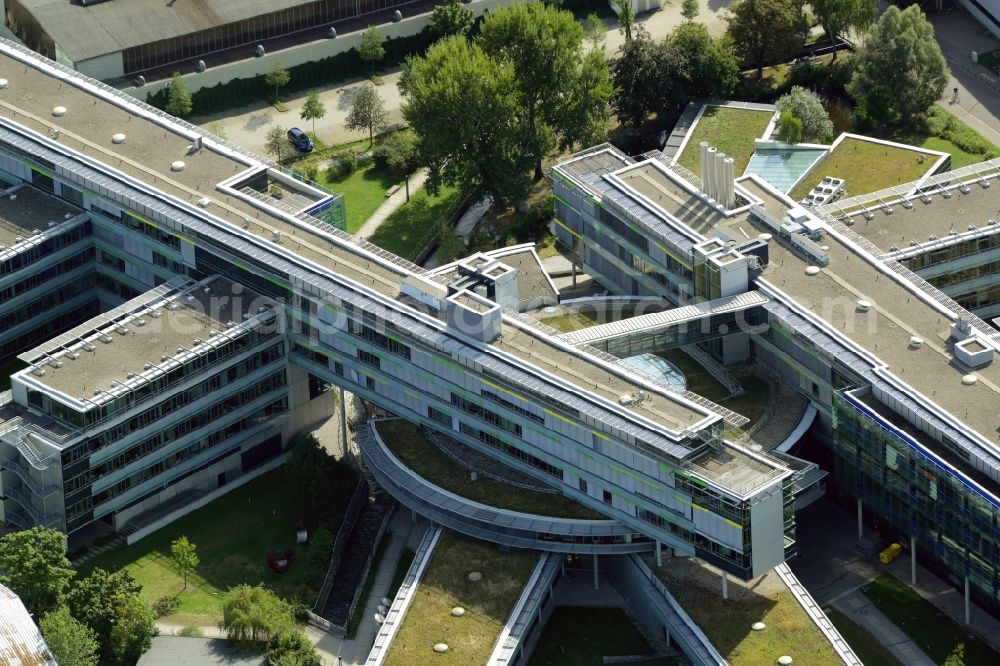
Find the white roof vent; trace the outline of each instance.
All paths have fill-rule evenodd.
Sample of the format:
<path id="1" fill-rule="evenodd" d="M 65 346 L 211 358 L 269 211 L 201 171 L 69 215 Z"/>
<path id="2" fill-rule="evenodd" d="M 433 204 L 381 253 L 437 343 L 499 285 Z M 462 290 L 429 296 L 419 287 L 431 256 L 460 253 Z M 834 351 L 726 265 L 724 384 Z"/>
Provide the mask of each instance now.
<path id="1" fill-rule="evenodd" d="M 171 163 L 170 167 L 172 171 L 178 172 L 183 171 L 186 165 L 184 161 L 178 160 Z"/>
<path id="2" fill-rule="evenodd" d="M 126 375 L 128 379 L 132 379 L 135 378 L 136 374 L 136 373 L 132 371 L 128 371 Z"/>
<path id="3" fill-rule="evenodd" d="M 856 306 L 856 311 L 861 313 L 867 312 L 871 309 L 872 305 L 870 301 L 864 300 L 858 300 Z"/>
<path id="4" fill-rule="evenodd" d="M 912 336 L 909 341 L 909 348 L 914 350 L 922 348 L 924 341 L 921 337 L 917 336 Z"/>
<path id="5" fill-rule="evenodd" d="M 202 197 L 198 202 L 198 206 L 204 208 L 208 206 L 211 202 L 210 198 L 206 197 Z"/>
<path id="6" fill-rule="evenodd" d="M 280 243 L 281 239 L 281 234 L 280 230 L 276 230 L 272 231 L 272 241 L 275 243 Z"/>
<path id="7" fill-rule="evenodd" d="M 64 116 L 67 112 L 66 107 L 62 106 L 55 106 L 52 110 L 52 115 L 56 117 L 60 117 Z"/>
<path id="8" fill-rule="evenodd" d="M 8 87 L 9 83 L 7 79 L 0 79 L 0 89 L 5 89 Z"/>
<path id="9" fill-rule="evenodd" d="M 817 266 L 808 266 L 805 270 L 806 275 L 814 276 L 820 273 L 821 269 Z"/>
<path id="10" fill-rule="evenodd" d="M 144 370 L 148 370 L 152 368 L 153 367 L 152 364 L 147 362 L 148 363 L 144 363 Z"/>
<path id="11" fill-rule="evenodd" d="M 967 374 L 962 377 L 962 384 L 967 386 L 971 386 L 976 384 L 978 380 L 977 376 L 973 374 Z"/>
<path id="12" fill-rule="evenodd" d="M 112 135 L 112 144 L 125 144 L 127 136 L 123 133 L 117 133 Z"/>

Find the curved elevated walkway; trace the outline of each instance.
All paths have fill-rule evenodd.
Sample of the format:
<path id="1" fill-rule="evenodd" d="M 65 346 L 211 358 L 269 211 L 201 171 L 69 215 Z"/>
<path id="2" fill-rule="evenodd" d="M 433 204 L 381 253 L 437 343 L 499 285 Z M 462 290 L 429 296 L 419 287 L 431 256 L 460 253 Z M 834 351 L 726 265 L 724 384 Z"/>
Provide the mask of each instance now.
<path id="1" fill-rule="evenodd" d="M 581 554 L 619 554 L 653 551 L 654 542 L 617 521 L 557 518 L 506 510 L 476 502 L 442 489 L 414 473 L 393 455 L 370 422 L 356 428 L 355 437 L 365 463 L 373 477 L 391 495 L 404 505 L 434 522 L 464 534 L 508 547 Z M 511 487 L 512 492 L 518 492 L 517 488 Z"/>

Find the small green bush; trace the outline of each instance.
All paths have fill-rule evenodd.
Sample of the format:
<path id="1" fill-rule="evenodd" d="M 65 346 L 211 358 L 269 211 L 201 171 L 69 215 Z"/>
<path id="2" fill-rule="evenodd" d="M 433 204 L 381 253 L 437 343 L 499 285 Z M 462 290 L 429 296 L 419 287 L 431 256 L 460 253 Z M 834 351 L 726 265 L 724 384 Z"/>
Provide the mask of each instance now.
<path id="1" fill-rule="evenodd" d="M 927 134 L 948 140 L 964 151 L 969 153 L 983 155 L 986 160 L 996 157 L 994 147 L 980 135 L 966 125 L 958 122 L 954 116 L 941 108 L 933 107 L 924 123 Z"/>
<path id="2" fill-rule="evenodd" d="M 203 637 L 203 632 L 200 627 L 192 625 L 187 625 L 178 630 L 176 633 L 177 636 L 186 637 Z"/>

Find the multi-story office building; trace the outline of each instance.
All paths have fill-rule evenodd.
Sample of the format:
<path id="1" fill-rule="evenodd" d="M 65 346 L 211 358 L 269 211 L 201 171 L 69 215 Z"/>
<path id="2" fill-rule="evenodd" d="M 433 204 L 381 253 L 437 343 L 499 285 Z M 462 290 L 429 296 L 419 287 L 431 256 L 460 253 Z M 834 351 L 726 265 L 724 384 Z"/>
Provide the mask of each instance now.
<path id="1" fill-rule="evenodd" d="M 679 302 L 716 298 L 750 288 L 763 299 L 764 327 L 709 331 L 708 347 L 725 361 L 749 357 L 780 374 L 811 400 L 821 415 L 814 430 L 833 448 L 838 488 L 871 509 L 894 538 L 908 539 L 919 555 L 945 571 L 958 586 L 967 581 L 978 598 L 996 604 L 1000 599 L 1000 371 L 992 362 L 1000 344 L 1000 333 L 903 265 L 921 272 L 940 265 L 943 270 L 927 277 L 940 285 L 961 285 L 962 303 L 982 309 L 996 285 L 964 273 L 967 266 L 989 273 L 997 235 L 995 182 L 1000 161 L 994 160 L 930 178 L 920 183 L 842 201 L 807 212 L 753 175 L 719 184 L 719 171 L 681 175 L 656 158 L 633 160 L 606 145 L 585 152 L 555 168 L 556 218 L 553 229 L 563 243 L 574 250 L 587 271 L 623 292 L 656 294 Z M 655 346 L 659 340 L 633 321 L 630 339 L 609 341 L 606 347 Z"/>
<path id="2" fill-rule="evenodd" d="M 45 343 L 46 331 L 29 344 L 0 336 L 28 364 L 3 400 L 1 497 L 9 518 L 56 525 L 74 533 L 99 520 L 118 529 L 179 492 L 213 486 L 280 454 L 291 433 L 310 420 L 299 411 L 321 413 L 313 387 L 332 384 L 532 475 L 620 524 L 602 533 L 634 550 L 664 544 L 680 554 L 695 554 L 744 579 L 766 572 L 793 550 L 792 471 L 776 458 L 724 441 L 724 419 L 738 426 L 747 420 L 697 396 L 637 374 L 612 356 L 566 342 L 497 302 L 520 292 L 510 271 L 489 261 L 456 277 L 436 276 L 328 225 L 313 214 L 342 215 L 336 198 L 288 176 L 273 165 L 29 52 L 3 43 L 0 53 L 0 178 L 68 210 L 45 235 L 76 222 L 98 305 L 111 311 Z M 166 321 L 171 304 L 196 304 L 188 326 L 143 343 L 146 328 Z M 271 300 L 252 309 L 219 309 L 214 300 L 233 297 L 239 289 Z M 8 248 L 18 257 L 37 241 L 23 235 Z M 508 533 L 498 528 L 487 537 L 505 543 Z M 92 309 L 67 320 L 63 329 L 94 313 Z M 274 181 L 284 186 L 281 200 L 270 195 Z"/>

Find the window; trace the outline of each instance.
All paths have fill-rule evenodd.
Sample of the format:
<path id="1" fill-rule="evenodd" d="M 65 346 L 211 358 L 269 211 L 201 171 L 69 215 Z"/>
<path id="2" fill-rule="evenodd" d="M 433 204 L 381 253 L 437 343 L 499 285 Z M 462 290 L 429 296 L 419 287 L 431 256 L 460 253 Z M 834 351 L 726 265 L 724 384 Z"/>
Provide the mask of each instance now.
<path id="1" fill-rule="evenodd" d="M 584 493 L 588 493 L 588 484 L 586 480 L 581 477 L 578 481 L 579 490 Z"/>
<path id="2" fill-rule="evenodd" d="M 613 500 L 613 497 L 611 492 L 605 489 L 602 494 L 603 496 L 603 500 L 606 504 L 611 505 Z"/>
<path id="3" fill-rule="evenodd" d="M 446 425 L 450 428 L 452 427 L 452 419 L 450 415 L 445 412 L 430 406 L 428 406 L 428 417 L 439 423 Z"/>
<path id="4" fill-rule="evenodd" d="M 358 359 L 364 363 L 376 368 L 380 368 L 380 358 L 376 355 L 360 349 L 357 352 Z"/>

